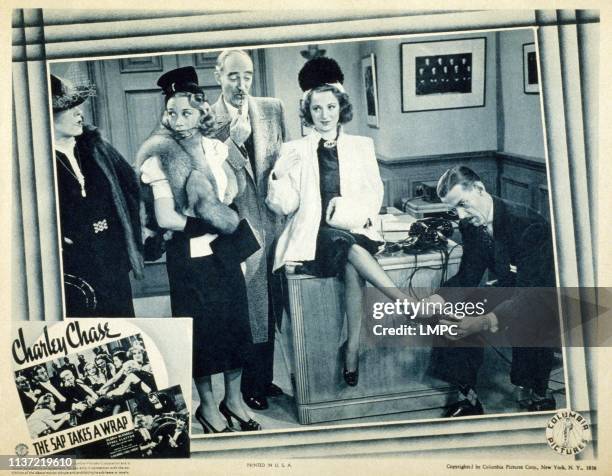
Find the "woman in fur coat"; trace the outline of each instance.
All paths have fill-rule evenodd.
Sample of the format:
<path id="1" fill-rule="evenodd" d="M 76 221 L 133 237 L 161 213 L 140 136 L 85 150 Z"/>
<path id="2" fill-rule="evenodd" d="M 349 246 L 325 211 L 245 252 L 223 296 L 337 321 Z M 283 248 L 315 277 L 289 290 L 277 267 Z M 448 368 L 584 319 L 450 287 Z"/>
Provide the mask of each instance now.
<path id="1" fill-rule="evenodd" d="M 153 197 L 154 217 L 161 230 L 172 230 L 172 238 L 166 243 L 166 259 L 173 317 L 193 317 L 193 376 L 200 399 L 195 415 L 206 433 L 232 431 L 234 419 L 243 431 L 260 430 L 260 425 L 251 418 L 242 402 L 240 387 L 244 347 L 251 341 L 246 288 L 241 263 L 259 247 L 247 221 L 241 221 L 231 203 L 243 187 L 226 160 L 228 152 L 225 144 L 207 137 L 213 123 L 210 107 L 199 85 L 195 68 L 186 67 L 170 71 L 161 76 L 157 83 L 165 95 L 166 104 L 161 127 L 146 140 L 139 150 L 137 160 L 142 182 L 150 187 Z M 218 408 L 212 391 L 211 375 L 223 372 L 226 394 Z"/>
<path id="2" fill-rule="evenodd" d="M 133 170 L 116 149 L 101 137 L 98 129 L 83 124 L 83 117 L 79 105 L 94 93 L 92 88 L 77 87 L 51 74 L 54 136 L 63 262 L 66 317 L 134 317 L 134 312 L 129 274 L 131 269 L 137 278 L 142 276 L 143 268 L 141 230 L 139 214 L 139 191 L 138 182 Z"/>

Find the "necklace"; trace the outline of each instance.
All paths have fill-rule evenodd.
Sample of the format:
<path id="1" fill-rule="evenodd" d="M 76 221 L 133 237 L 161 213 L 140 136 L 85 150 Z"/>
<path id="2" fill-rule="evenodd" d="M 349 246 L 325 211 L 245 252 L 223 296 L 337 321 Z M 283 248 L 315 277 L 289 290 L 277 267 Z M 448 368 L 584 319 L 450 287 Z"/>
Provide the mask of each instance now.
<path id="1" fill-rule="evenodd" d="M 337 146 L 337 142 L 339 131 L 338 129 L 336 132 L 335 138 L 333 139 L 327 139 L 323 138 L 324 142 L 323 141 L 323 146 L 328 149 L 331 149 L 336 147 Z"/>
<path id="2" fill-rule="evenodd" d="M 73 172 L 70 167 L 67 166 L 62 159 L 58 155 L 58 159 L 60 163 L 78 182 L 81 190 L 81 195 L 84 199 L 86 197 L 85 178 L 81 171 L 82 168 L 80 158 L 77 150 L 75 146 L 74 151 L 75 159 L 76 163 L 70 165 L 76 165 L 76 167 L 72 167 L 76 170 Z M 70 163 L 69 156 L 64 153 L 68 159 Z"/>

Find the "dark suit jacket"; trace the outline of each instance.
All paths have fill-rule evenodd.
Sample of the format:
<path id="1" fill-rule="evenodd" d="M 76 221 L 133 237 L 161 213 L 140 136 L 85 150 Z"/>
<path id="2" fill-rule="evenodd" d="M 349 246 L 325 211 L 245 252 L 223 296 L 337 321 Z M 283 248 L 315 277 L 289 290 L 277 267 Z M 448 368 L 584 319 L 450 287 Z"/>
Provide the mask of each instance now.
<path id="1" fill-rule="evenodd" d="M 20 389 L 18 387 L 18 393 L 22 406 L 25 415 L 28 416 L 33 412 L 38 398 L 42 395 L 42 391 L 33 387 L 30 396 Z"/>
<path id="2" fill-rule="evenodd" d="M 556 284 L 552 238 L 550 224 L 537 212 L 529 207 L 493 196 L 494 209 L 493 220 L 493 236 L 494 248 L 491 252 L 487 250 L 482 235 L 485 231 L 462 220 L 460 226 L 463 242 L 463 254 L 458 273 L 443 284 L 439 294 L 448 301 L 455 302 L 465 298 L 466 291 L 458 288 L 474 288 L 480 285 L 486 270 L 494 272 L 500 287 L 508 288 L 506 298 L 492 309 L 498 319 L 501 330 L 512 326 L 512 322 L 519 319 L 521 328 L 528 317 L 534 323 L 534 310 L 538 309 L 550 319 L 554 319 L 551 313 L 552 295 L 544 299 L 541 290 L 531 290 L 527 288 L 540 287 L 554 288 Z M 516 267 L 516 272 L 511 272 L 511 266 Z"/>

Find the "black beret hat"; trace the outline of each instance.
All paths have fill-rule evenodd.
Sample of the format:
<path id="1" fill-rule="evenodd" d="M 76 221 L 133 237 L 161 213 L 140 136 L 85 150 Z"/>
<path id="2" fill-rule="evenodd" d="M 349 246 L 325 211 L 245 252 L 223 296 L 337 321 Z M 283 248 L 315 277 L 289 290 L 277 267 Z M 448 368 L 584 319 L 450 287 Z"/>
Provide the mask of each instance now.
<path id="1" fill-rule="evenodd" d="M 158 79 L 157 84 L 162 90 L 163 94 L 169 97 L 178 92 L 190 92 L 196 94 L 202 92 L 198 85 L 198 77 L 195 68 L 191 66 L 187 66 L 169 71 L 165 73 Z"/>
<path id="2" fill-rule="evenodd" d="M 324 57 L 320 57 L 309 60 L 305 63 L 298 75 L 299 84 L 302 91 L 306 91 L 315 88 L 324 84 L 329 84 L 338 83 L 343 84 L 344 80 L 344 76 L 340 67 L 336 61 L 330 58 Z"/>

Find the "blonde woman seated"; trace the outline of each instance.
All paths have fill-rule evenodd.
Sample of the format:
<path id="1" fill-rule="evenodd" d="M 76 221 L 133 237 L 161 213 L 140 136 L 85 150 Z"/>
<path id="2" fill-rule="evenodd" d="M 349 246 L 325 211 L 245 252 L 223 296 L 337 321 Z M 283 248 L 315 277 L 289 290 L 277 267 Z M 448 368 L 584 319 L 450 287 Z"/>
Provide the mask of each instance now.
<path id="1" fill-rule="evenodd" d="M 342 349 L 345 360 L 343 374 L 345 382 L 352 387 L 358 384 L 358 358 L 362 313 L 362 288 L 367 280 L 393 300 L 407 297 L 399 290 L 373 257 L 382 243 L 381 238 L 370 225 L 382 205 L 383 188 L 371 138 L 345 134 L 341 126 L 352 119 L 352 108 L 342 84 L 344 77 L 339 65 L 332 59 L 323 57 L 308 61 L 299 73 L 299 82 L 304 94 L 301 116 L 306 124 L 314 128 L 313 134 L 284 144 L 269 181 L 267 204 L 275 212 L 289 217 L 276 249 L 274 270 L 296 262 L 304 263 L 295 270 L 322 277 L 342 276 L 344 280 L 348 338 Z"/>

